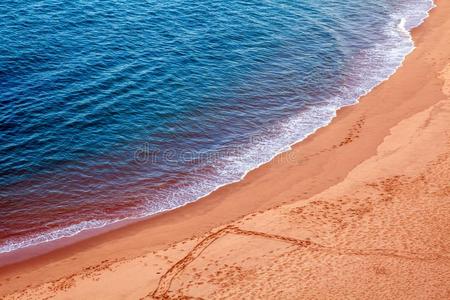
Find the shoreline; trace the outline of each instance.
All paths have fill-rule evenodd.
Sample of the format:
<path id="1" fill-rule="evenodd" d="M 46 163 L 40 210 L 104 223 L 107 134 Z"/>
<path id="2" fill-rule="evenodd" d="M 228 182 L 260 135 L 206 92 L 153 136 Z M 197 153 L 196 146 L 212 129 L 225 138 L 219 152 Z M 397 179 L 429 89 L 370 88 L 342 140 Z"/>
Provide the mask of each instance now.
<path id="1" fill-rule="evenodd" d="M 19 246 L 15 249 L 15 245 L 11 246 L 13 250 L 2 252 L 0 251 L 0 268 L 15 263 L 48 253 L 67 246 L 123 227 L 132 224 L 146 221 L 150 219 L 180 208 L 206 198 L 220 189 L 224 187 L 238 182 L 244 180 L 248 174 L 273 160 L 283 156 L 289 156 L 287 153 L 293 150 L 294 147 L 322 128 L 330 125 L 336 116 L 338 111 L 348 106 L 358 105 L 360 99 L 368 94 L 375 88 L 390 78 L 402 66 L 405 59 L 415 48 L 411 32 L 425 21 L 429 16 L 430 11 L 435 7 L 434 2 L 430 0 L 431 5 L 425 13 L 425 16 L 413 27 L 409 29 L 405 29 L 405 19 L 403 18 L 398 26 L 398 30 L 403 31 L 407 34 L 412 44 L 412 49 L 403 55 L 402 61 L 387 77 L 380 81 L 352 102 L 345 104 L 337 108 L 333 116 L 323 124 L 308 133 L 304 134 L 304 137 L 294 142 L 289 144 L 278 151 L 269 159 L 262 162 L 244 172 L 242 176 L 238 179 L 219 185 L 209 192 L 193 201 L 185 203 L 175 207 L 157 212 L 127 217 L 122 219 L 118 219 L 107 221 L 102 225 L 95 227 L 84 228 L 68 234 L 63 234 L 53 239 L 36 242 L 29 242 L 29 240 L 20 241 L 19 245 L 23 243 L 27 246 Z M 53 235 L 56 232 L 49 232 L 42 235 L 34 236 L 30 237 L 31 240 L 39 240 L 43 236 Z M 55 231 L 66 231 L 67 228 L 62 228 Z M 81 223 L 73 225 L 76 227 Z"/>
<path id="2" fill-rule="evenodd" d="M 128 260 L 172 246 L 184 240 L 201 236 L 213 229 L 253 215 L 296 203 L 306 203 L 313 197 L 344 181 L 355 168 L 377 154 L 378 148 L 391 133 L 391 129 L 404 120 L 436 104 L 443 97 L 438 87 L 442 80 L 435 76 L 448 62 L 444 60 L 450 54 L 433 52 L 436 57 L 432 62 L 427 60 L 437 39 L 440 45 L 445 45 L 447 41 L 434 31 L 443 21 L 450 8 L 443 0 L 437 0 L 437 8 L 432 9 L 428 18 L 417 28 L 412 31 L 416 47 L 406 58 L 395 74 L 361 98 L 359 103 L 339 109 L 335 118 L 327 126 L 320 128 L 304 140 L 292 146 L 292 149 L 279 155 L 271 161 L 249 172 L 243 180 L 222 187 L 206 197 L 197 201 L 139 222 L 122 227 L 25 261 L 0 268 L 0 282 L 5 282 L 0 297 L 13 291 L 23 289 L 28 285 L 36 286 L 80 271 L 89 266 L 95 266 L 106 260 L 117 261 Z M 33 277 L 40 270 L 47 275 L 43 279 Z M 417 100 L 417 95 L 434 95 L 421 99 Z M 20 279 L 10 280 L 19 275 Z"/>

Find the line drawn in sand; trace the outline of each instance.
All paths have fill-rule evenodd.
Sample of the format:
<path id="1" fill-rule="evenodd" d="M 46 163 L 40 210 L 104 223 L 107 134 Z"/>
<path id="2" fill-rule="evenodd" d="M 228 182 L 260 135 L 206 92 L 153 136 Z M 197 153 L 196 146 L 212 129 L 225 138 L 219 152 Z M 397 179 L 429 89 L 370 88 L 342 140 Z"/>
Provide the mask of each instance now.
<path id="1" fill-rule="evenodd" d="M 140 299 L 169 299 L 168 292 L 173 281 L 187 266 L 193 262 L 211 245 L 220 238 L 228 234 L 232 234 L 258 237 L 276 240 L 303 248 L 307 248 L 313 251 L 327 251 L 335 254 L 346 255 L 373 256 L 385 256 L 403 259 L 427 261 L 446 260 L 450 262 L 450 258 L 449 254 L 429 253 L 417 253 L 397 250 L 383 249 L 349 249 L 326 246 L 308 240 L 304 240 L 273 234 L 248 230 L 244 230 L 233 225 L 229 225 L 209 235 L 192 248 L 187 255 L 170 267 L 161 277 L 157 287 L 153 292 Z"/>

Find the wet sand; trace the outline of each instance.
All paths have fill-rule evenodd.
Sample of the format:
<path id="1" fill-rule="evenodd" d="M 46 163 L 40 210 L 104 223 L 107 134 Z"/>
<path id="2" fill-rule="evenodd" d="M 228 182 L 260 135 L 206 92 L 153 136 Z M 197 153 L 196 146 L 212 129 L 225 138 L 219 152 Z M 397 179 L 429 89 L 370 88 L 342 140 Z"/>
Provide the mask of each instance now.
<path id="1" fill-rule="evenodd" d="M 341 109 L 332 123 L 267 164 L 251 172 L 241 182 L 229 185 L 195 203 L 148 220 L 127 226 L 26 261 L 0 268 L 0 296 L 9 299 L 38 299 L 52 297 L 59 299 L 101 298 L 119 299 L 199 297 L 204 298 L 357 298 L 450 299 L 450 46 L 450 1 L 438 0 L 429 18 L 413 32 L 416 48 L 394 75 L 360 100 L 359 104 Z"/>

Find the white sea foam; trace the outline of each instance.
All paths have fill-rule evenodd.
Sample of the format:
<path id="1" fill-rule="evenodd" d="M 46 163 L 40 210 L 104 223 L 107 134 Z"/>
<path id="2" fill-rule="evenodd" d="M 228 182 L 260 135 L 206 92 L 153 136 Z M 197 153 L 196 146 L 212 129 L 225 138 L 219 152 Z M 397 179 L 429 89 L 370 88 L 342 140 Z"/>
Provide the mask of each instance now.
<path id="1" fill-rule="evenodd" d="M 107 220 L 102 221 L 98 220 L 92 220 L 88 221 L 84 221 L 64 228 L 58 229 L 48 232 L 44 234 L 35 235 L 31 237 L 24 238 L 19 240 L 1 245 L 0 249 L 0 253 L 4 253 L 14 251 L 18 249 L 24 248 L 35 245 L 41 244 L 47 242 L 58 240 L 64 238 L 72 237 L 84 231 L 89 230 L 101 228 L 107 225 L 110 225 L 120 220 Z"/>
<path id="2" fill-rule="evenodd" d="M 199 177 L 196 183 L 167 193 L 161 201 L 149 203 L 139 215 L 130 218 L 98 221 L 94 220 L 85 221 L 67 227 L 13 241 L 8 241 L 0 244 L 0 253 L 5 253 L 40 244 L 74 236 L 87 230 L 98 229 L 128 219 L 138 219 L 181 207 L 209 194 L 223 186 L 240 180 L 250 171 L 269 161 L 279 154 L 291 149 L 292 145 L 304 139 L 331 122 L 339 108 L 357 103 L 360 97 L 370 92 L 373 88 L 389 78 L 401 65 L 406 56 L 415 48 L 410 31 L 422 23 L 428 15 L 429 11 L 435 6 L 433 0 L 426 0 L 393 15 L 392 22 L 387 28 L 393 29 L 388 33 L 390 38 L 362 55 L 360 60 L 355 62 L 354 74 L 357 82 L 350 87 L 343 87 L 342 95 L 306 109 L 297 115 L 268 129 L 266 136 L 261 136 L 253 140 L 253 143 L 235 155 L 224 158 L 217 170 L 217 176 L 207 178 Z"/>

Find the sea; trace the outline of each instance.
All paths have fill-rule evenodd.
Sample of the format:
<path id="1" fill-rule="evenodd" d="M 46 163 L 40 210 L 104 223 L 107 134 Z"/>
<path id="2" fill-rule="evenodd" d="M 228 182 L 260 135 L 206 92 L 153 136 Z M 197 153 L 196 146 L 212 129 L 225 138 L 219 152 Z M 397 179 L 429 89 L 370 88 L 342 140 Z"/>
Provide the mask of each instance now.
<path id="1" fill-rule="evenodd" d="M 341 107 L 357 103 L 358 99 L 393 74 L 414 47 L 410 32 L 425 19 L 433 5 L 432 0 L 258 0 L 129 0 L 125 1 L 99 0 L 3 0 L 0 4 L 0 254 L 75 236 L 122 221 L 144 218 L 188 204 L 227 184 L 241 180 L 246 174 L 329 123 Z"/>

